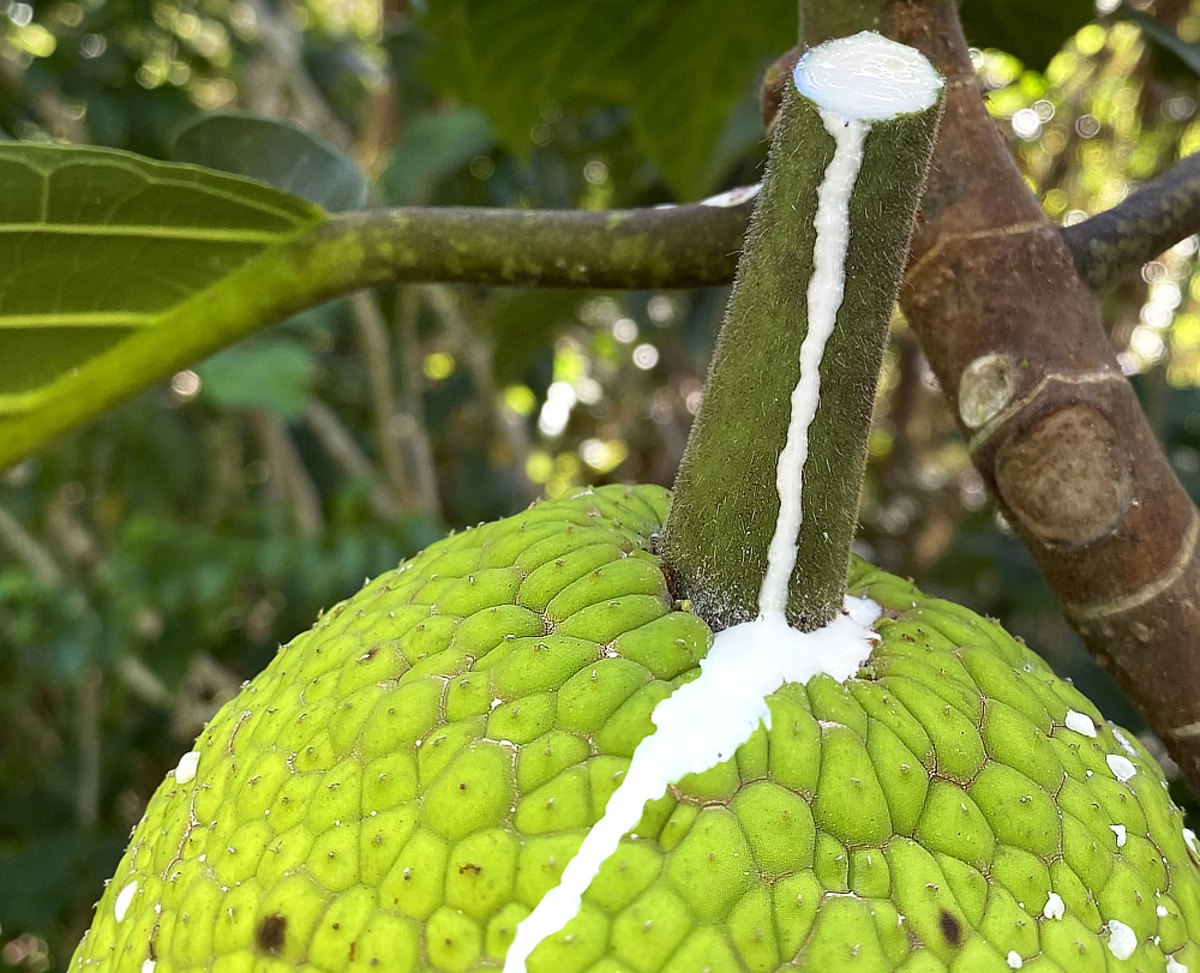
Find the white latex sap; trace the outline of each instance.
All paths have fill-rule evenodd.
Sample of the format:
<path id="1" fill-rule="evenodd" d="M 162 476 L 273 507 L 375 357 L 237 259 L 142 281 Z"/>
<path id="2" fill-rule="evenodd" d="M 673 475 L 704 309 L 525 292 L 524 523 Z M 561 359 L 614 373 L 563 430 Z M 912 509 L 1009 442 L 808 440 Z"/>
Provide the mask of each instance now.
<path id="1" fill-rule="evenodd" d="M 760 725 L 772 726 L 766 698 L 787 682 L 805 683 L 820 672 L 844 682 L 870 654 L 879 607 L 866 600 L 846 598 L 846 611 L 820 630 L 804 633 L 789 627 L 784 613 L 802 517 L 802 474 L 808 451 L 808 432 L 820 402 L 820 362 L 843 298 L 849 229 L 849 201 L 861 166 L 864 142 L 871 122 L 930 107 L 936 99 L 942 80 L 917 52 L 873 34 L 862 34 L 815 48 L 798 63 L 795 76 L 798 89 L 816 103 L 836 150 L 819 187 L 813 275 L 808 288 L 808 333 L 801 347 L 801 377 L 791 396 L 791 414 L 786 443 L 777 462 L 776 482 L 781 502 L 759 598 L 759 618 L 718 633 L 695 678 L 657 705 L 651 717 L 656 730 L 638 745 L 624 779 L 555 886 L 519 925 L 505 960 L 504 973 L 524 973 L 526 959 L 542 940 L 558 931 L 579 912 L 582 895 L 624 836 L 638 823 L 646 802 L 663 796 L 668 786 L 690 773 L 702 772 L 732 757 Z"/>

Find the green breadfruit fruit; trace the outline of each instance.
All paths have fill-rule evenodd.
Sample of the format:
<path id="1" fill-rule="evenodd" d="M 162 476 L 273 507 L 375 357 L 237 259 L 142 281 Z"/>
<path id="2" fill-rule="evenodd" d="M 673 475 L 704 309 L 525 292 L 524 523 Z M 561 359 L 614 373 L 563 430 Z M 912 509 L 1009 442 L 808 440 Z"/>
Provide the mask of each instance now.
<path id="1" fill-rule="evenodd" d="M 135 973 L 376 970 L 380 972 L 499 970 L 519 923 L 552 887 L 617 788 L 659 702 L 693 677 L 713 638 L 706 624 L 673 599 L 653 548 L 670 496 L 659 488 L 586 490 L 437 543 L 325 614 L 223 708 L 155 794 L 72 962 L 72 969 Z M 857 674 L 842 684 L 823 674 L 770 696 L 771 720 L 724 762 L 666 789 L 594 877 L 576 917 L 532 952 L 529 973 L 686 973 L 778 970 L 1200 970 L 1200 878 L 1196 846 L 1150 755 L 999 626 L 856 561 L 849 590 L 882 606 L 876 646 Z"/>

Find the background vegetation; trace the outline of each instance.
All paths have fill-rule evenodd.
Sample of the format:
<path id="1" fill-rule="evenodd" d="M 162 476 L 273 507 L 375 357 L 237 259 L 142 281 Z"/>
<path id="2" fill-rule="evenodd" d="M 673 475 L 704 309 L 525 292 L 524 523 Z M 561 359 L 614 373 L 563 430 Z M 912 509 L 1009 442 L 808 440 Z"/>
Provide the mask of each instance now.
<path id="1" fill-rule="evenodd" d="M 410 285 L 328 304 L 219 355 L 8 472 L 0 482 L 0 969 L 62 969 L 146 799 L 217 706 L 322 609 L 446 530 L 509 513 L 536 497 L 589 481 L 670 482 L 695 410 L 724 291 L 591 293 Z M 424 14 L 397 0 L 0 0 L 0 137 L 98 143 L 171 159 L 178 130 L 203 112 L 241 110 L 297 120 L 345 151 L 369 177 L 373 204 L 608 208 L 686 200 L 756 179 L 765 151 L 755 90 L 764 67 L 794 42 L 795 3 L 769 0 L 755 22 L 725 27 L 723 2 L 639 3 L 552 5 L 530 0 L 441 0 Z M 1058 3 L 1049 25 L 1016 0 L 968 0 L 966 11 L 991 109 L 1049 215 L 1066 223 L 1107 208 L 1179 156 L 1199 148 L 1200 2 L 1164 0 L 1131 8 Z M 996 518 L 912 335 L 897 321 L 882 384 L 862 515 L 862 550 L 883 566 L 1005 621 L 1122 723 L 1143 725 L 1062 622 L 1022 546 Z M 1109 290 L 1104 302 L 1113 341 L 1182 480 L 1200 495 L 1200 289 L 1194 236 Z"/>

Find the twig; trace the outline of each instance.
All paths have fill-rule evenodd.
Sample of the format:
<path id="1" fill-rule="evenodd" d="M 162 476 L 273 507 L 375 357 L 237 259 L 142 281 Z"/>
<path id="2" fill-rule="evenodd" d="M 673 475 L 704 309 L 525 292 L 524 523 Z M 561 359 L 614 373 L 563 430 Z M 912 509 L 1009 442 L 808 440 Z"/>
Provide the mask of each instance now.
<path id="1" fill-rule="evenodd" d="M 39 582 L 47 586 L 55 586 L 62 582 L 63 574 L 51 553 L 39 543 L 7 509 L 0 507 L 0 544 L 6 547 L 30 569 Z"/>
<path id="2" fill-rule="evenodd" d="M 320 533 L 324 527 L 324 518 L 317 489 L 308 474 L 285 426 L 275 415 L 264 410 L 255 410 L 250 413 L 251 422 L 259 439 L 279 497 L 291 502 L 301 534 L 310 536 Z"/>
<path id="3" fill-rule="evenodd" d="M 1104 289 L 1124 274 L 1135 270 L 1185 237 L 1200 230 L 1200 153 L 1194 153 L 1176 163 L 1115 207 L 1062 230 L 1081 278 L 1095 291 Z"/>
<path id="4" fill-rule="evenodd" d="M 340 421 L 332 409 L 319 400 L 312 400 L 305 411 L 305 422 L 321 445 L 345 475 L 362 480 L 369 486 L 367 500 L 375 517 L 381 520 L 394 521 L 401 515 L 401 505 L 385 484 L 381 483 L 376 471 L 351 434 Z"/>
<path id="5" fill-rule="evenodd" d="M 80 756 L 79 782 L 76 794 L 76 812 L 79 822 L 86 826 L 94 825 L 98 818 L 101 788 L 101 714 L 103 698 L 104 680 L 102 672 L 98 666 L 92 665 L 85 670 L 78 684 L 78 721 L 77 725 Z"/>
<path id="6" fill-rule="evenodd" d="M 494 346 L 491 338 L 474 329 L 448 288 L 430 285 L 419 289 L 426 304 L 440 319 L 457 344 L 478 398 L 483 403 L 489 439 L 494 443 L 503 442 L 510 452 L 501 464 L 513 470 L 514 485 L 526 502 L 532 502 L 540 494 L 540 488 L 531 482 L 526 474 L 528 449 L 528 441 L 508 420 L 502 409 L 494 377 Z"/>
<path id="7" fill-rule="evenodd" d="M 391 353 L 386 324 L 373 294 L 361 290 L 352 296 L 350 303 L 354 325 L 360 345 L 377 433 L 380 460 L 388 482 L 403 507 L 411 509 L 417 506 L 417 500 L 399 440 L 396 434 L 395 399 L 392 383 Z"/>
<path id="8" fill-rule="evenodd" d="M 402 376 L 400 402 L 401 410 L 396 417 L 397 422 L 404 419 L 409 420 L 402 428 L 409 445 L 411 464 L 421 507 L 432 514 L 439 514 L 441 509 L 437 486 L 437 475 L 423 405 L 423 380 L 417 323 L 419 308 L 418 294 L 414 288 L 398 288 L 395 312 L 395 343 L 399 368 Z"/>

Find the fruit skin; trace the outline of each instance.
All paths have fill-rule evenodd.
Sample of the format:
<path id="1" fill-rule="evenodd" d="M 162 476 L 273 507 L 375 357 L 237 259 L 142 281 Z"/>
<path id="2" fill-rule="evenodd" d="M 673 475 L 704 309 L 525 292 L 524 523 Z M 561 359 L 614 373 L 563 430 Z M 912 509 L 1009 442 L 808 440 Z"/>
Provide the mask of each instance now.
<path id="1" fill-rule="evenodd" d="M 712 632 L 672 598 L 653 547 L 670 498 L 662 489 L 605 487 L 552 501 L 439 542 L 326 613 L 216 715 L 185 760 L 155 793 L 71 966 L 134 973 L 376 970 L 380 972 L 498 970 L 515 927 L 552 885 L 613 792 L 659 701 L 695 674 Z M 1156 764 L 1135 740 L 1103 721 L 1092 705 L 997 625 L 856 561 L 849 590 L 881 603 L 880 641 L 857 676 L 840 685 L 825 675 L 771 696 L 772 729 L 760 728 L 729 762 L 685 779 L 654 802 L 591 884 L 578 917 L 532 953 L 529 973 L 675 973 L 777 970 L 1010 970 L 1018 958 L 1030 970 L 1164 970 L 1168 959 L 1200 971 L 1200 872 Z M 1119 960 L 1120 928 L 1133 930 L 1135 951 Z"/>

